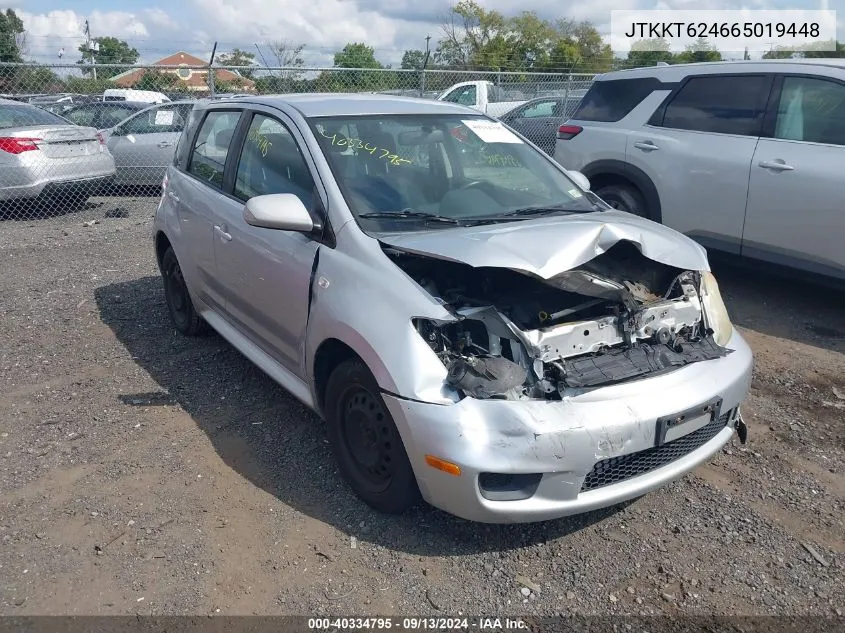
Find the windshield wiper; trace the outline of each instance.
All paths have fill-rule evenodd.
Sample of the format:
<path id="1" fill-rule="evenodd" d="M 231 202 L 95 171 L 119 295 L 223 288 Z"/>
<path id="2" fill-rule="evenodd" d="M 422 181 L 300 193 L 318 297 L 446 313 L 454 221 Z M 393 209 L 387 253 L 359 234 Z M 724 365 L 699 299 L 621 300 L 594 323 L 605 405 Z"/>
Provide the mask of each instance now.
<path id="1" fill-rule="evenodd" d="M 535 206 L 516 209 L 502 214 L 502 217 L 527 216 L 532 215 L 545 215 L 555 213 L 587 213 L 591 211 L 590 209 L 578 209 L 559 205 L 557 206 L 543 205 L 541 206 Z"/>
<path id="2" fill-rule="evenodd" d="M 371 219 L 407 219 L 405 218 L 421 219 L 452 224 L 459 224 L 458 220 L 454 218 L 418 211 L 402 211 L 400 212 L 375 212 L 358 214 L 358 218 Z"/>

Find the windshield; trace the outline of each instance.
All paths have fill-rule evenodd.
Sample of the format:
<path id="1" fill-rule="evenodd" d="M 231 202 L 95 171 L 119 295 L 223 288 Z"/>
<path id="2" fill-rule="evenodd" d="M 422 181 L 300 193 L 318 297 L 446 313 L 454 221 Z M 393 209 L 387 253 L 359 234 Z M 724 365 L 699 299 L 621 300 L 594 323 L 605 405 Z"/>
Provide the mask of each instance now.
<path id="1" fill-rule="evenodd" d="M 29 126 L 50 125 L 69 125 L 68 121 L 44 109 L 34 106 L 22 104 L 18 105 L 0 104 L 0 128 L 25 127 Z"/>
<path id="2" fill-rule="evenodd" d="M 500 123 L 481 116 L 431 115 L 385 115 L 381 116 L 327 117 L 312 119 L 311 125 L 350 208 L 364 229 L 413 230 L 419 222 L 441 225 L 522 220 L 541 214 L 585 213 L 596 210 L 595 198 L 585 194 L 566 175 L 547 160 L 543 154 L 525 143 Z"/>

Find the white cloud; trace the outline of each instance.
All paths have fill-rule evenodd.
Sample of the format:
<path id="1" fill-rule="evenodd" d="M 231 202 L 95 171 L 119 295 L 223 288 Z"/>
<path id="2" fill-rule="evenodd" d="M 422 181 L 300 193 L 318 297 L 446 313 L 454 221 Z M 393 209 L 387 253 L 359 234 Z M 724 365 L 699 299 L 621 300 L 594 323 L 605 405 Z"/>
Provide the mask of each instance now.
<path id="1" fill-rule="evenodd" d="M 178 26 L 171 16 L 163 10 L 159 8 L 144 9 L 143 14 L 146 19 L 151 25 L 168 29 L 174 29 Z"/>

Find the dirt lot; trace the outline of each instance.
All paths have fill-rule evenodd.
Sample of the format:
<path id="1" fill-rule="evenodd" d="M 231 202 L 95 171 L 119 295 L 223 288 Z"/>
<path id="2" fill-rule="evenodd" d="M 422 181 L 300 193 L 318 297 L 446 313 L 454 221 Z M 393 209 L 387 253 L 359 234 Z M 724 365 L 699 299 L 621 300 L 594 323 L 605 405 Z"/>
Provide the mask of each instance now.
<path id="1" fill-rule="evenodd" d="M 489 526 L 466 523 L 425 506 L 402 518 L 379 517 L 357 500 L 339 478 L 318 420 L 215 335 L 193 341 L 179 336 L 170 327 L 152 254 L 150 231 L 155 199 L 102 199 L 81 212 L 42 220 L 0 222 L 0 491 L 0 613 L 7 614 L 442 614 L 547 615 L 560 613 L 843 614 L 845 610 L 845 306 L 843 294 L 717 267 L 732 316 L 757 353 L 752 394 L 744 409 L 751 434 L 747 446 L 735 444 L 687 478 L 624 507 L 572 519 L 527 526 Z"/>

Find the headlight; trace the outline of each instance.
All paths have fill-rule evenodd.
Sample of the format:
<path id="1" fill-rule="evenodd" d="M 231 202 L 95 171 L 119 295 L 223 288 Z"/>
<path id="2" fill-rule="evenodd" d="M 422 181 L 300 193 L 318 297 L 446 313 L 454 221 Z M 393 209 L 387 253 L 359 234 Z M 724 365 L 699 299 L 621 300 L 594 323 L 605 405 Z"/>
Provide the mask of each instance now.
<path id="1" fill-rule="evenodd" d="M 727 310 L 722 298 L 717 281 L 711 272 L 702 272 L 701 297 L 703 307 L 708 325 L 713 329 L 715 342 L 722 346 L 726 345 L 731 337 L 733 329 Z"/>

